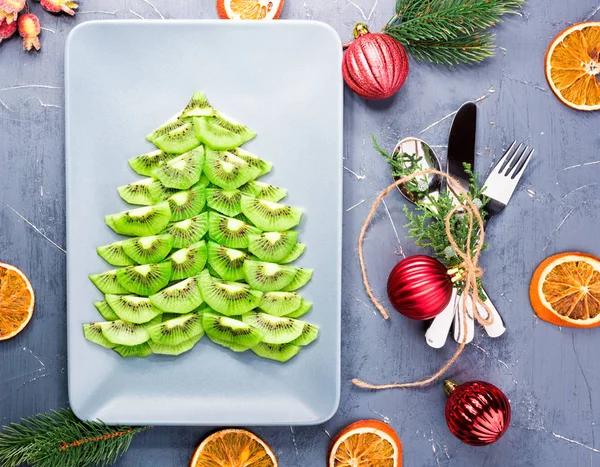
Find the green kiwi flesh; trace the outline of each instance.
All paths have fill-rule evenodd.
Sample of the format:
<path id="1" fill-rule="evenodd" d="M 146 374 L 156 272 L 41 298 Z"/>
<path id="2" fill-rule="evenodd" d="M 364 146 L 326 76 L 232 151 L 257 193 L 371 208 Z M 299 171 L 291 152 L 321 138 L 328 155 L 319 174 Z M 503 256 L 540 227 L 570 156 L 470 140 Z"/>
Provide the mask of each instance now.
<path id="1" fill-rule="evenodd" d="M 262 232 L 255 227 L 240 220 L 233 218 L 221 215 L 215 212 L 210 212 L 208 220 L 209 228 L 209 237 L 214 241 L 219 244 L 227 246 L 231 248 L 247 248 L 249 244 L 249 234 L 259 234 Z"/>
<path id="2" fill-rule="evenodd" d="M 129 323 L 118 319 L 117 321 L 97 323 L 101 328 L 103 336 L 111 342 L 118 345 L 132 346 L 141 344 L 145 342 L 149 339 L 149 334 L 144 325 Z"/>
<path id="3" fill-rule="evenodd" d="M 131 266 L 119 269 L 116 272 L 119 284 L 130 292 L 142 296 L 149 296 L 159 291 L 167 285 L 171 277 L 171 262 L 162 262 L 160 263 L 148 264 L 136 266 Z"/>
<path id="4" fill-rule="evenodd" d="M 184 341 L 179 344 L 175 345 L 170 345 L 160 344 L 155 342 L 151 340 L 147 342 L 154 354 L 168 355 L 175 356 L 180 355 L 192 349 L 200 340 L 203 336 L 203 334 L 199 335 L 191 338 Z"/>
<path id="5" fill-rule="evenodd" d="M 204 92 L 195 92 L 188 104 L 183 111 L 182 114 L 183 118 L 208 116 L 213 115 L 215 111 L 209 102 Z"/>
<path id="6" fill-rule="evenodd" d="M 225 190 L 233 190 L 245 184 L 256 177 L 258 173 L 258 169 L 250 167 L 248 163 L 234 155 L 229 153 L 212 150 L 208 148 L 206 150 L 205 161 L 203 171 L 209 181 L 213 184 Z"/>
<path id="7" fill-rule="evenodd" d="M 253 257 L 245 252 L 240 250 L 229 248 L 225 246 L 221 246 L 211 240 L 208 244 L 208 263 L 217 274 L 221 278 L 227 281 L 236 281 L 243 280 L 245 277 L 243 266 L 245 261 Z"/>
<path id="8" fill-rule="evenodd" d="M 128 161 L 132 169 L 137 173 L 144 176 L 151 177 L 154 169 L 166 162 L 178 156 L 173 154 L 168 154 L 160 150 L 156 150 L 133 158 Z"/>
<path id="9" fill-rule="evenodd" d="M 83 327 L 84 333 L 84 337 L 88 340 L 103 347 L 110 349 L 116 346 L 103 335 L 101 325 L 97 323 L 92 323 L 90 324 L 84 324 Z"/>
<path id="10" fill-rule="evenodd" d="M 302 298 L 299 293 L 291 292 L 266 292 L 263 296 L 259 304 L 259 308 L 266 313 L 278 317 L 287 316 L 297 310 L 302 305 Z"/>
<path id="11" fill-rule="evenodd" d="M 166 187 L 159 181 L 152 178 L 147 178 L 142 180 L 118 187 L 119 194 L 123 200 L 130 204 L 147 206 L 155 204 L 165 200 L 168 196 L 170 192 L 170 189 Z"/>
<path id="12" fill-rule="evenodd" d="M 204 117 L 194 117 L 194 124 L 196 137 L 203 143 L 212 148 L 222 150 L 233 149 L 254 138 L 256 133 L 243 125 L 235 122 L 225 115 L 216 111 L 213 115 Z"/>
<path id="13" fill-rule="evenodd" d="M 292 262 L 296 260 L 304 253 L 306 249 L 306 245 L 303 243 L 296 243 L 296 244 L 290 254 L 278 262 L 281 264 L 287 264 Z"/>
<path id="14" fill-rule="evenodd" d="M 207 249 L 206 242 L 203 240 L 176 251 L 169 256 L 166 261 L 172 265 L 171 281 L 185 279 L 197 275 L 204 269 L 207 259 Z"/>
<path id="15" fill-rule="evenodd" d="M 182 117 L 181 111 L 165 122 L 151 133 L 146 136 L 146 139 L 150 142 L 159 137 L 165 135 L 171 131 L 179 127 L 184 124 L 184 120 L 180 117 Z"/>
<path id="16" fill-rule="evenodd" d="M 299 321 L 299 322 L 303 323 L 303 328 L 300 336 L 289 343 L 293 345 L 304 346 L 308 345 L 314 341 L 318 337 L 319 331 L 319 327 L 313 324 L 308 323 Z"/>
<path id="17" fill-rule="evenodd" d="M 284 363 L 291 359 L 299 353 L 302 347 L 288 343 L 282 344 L 270 344 L 262 342 L 251 348 L 254 353 L 260 357 L 277 361 Z"/>
<path id="18" fill-rule="evenodd" d="M 236 352 L 242 352 L 257 345 L 262 339 L 262 335 L 258 330 L 243 322 L 235 319 L 207 312 L 203 314 L 202 324 L 207 335 L 213 342 L 228 348 Z"/>
<path id="19" fill-rule="evenodd" d="M 117 353 L 123 358 L 144 358 L 149 356 L 153 353 L 151 348 L 148 343 L 143 343 L 138 345 L 132 346 L 120 345 L 113 348 L 113 350 Z"/>
<path id="20" fill-rule="evenodd" d="M 138 264 L 149 264 L 162 261 L 169 253 L 173 246 L 173 237 L 169 234 L 161 234 L 153 236 L 134 238 L 122 242 L 124 253 Z"/>
<path id="21" fill-rule="evenodd" d="M 257 198 L 273 202 L 278 202 L 287 196 L 287 190 L 273 185 L 254 180 L 241 186 L 240 189 L 244 194 Z"/>
<path id="22" fill-rule="evenodd" d="M 257 167 L 260 171 L 256 176 L 261 176 L 266 174 L 270 172 L 272 168 L 272 164 L 247 151 L 242 148 L 238 147 L 230 150 L 231 153 L 247 162 L 251 167 Z"/>
<path id="23" fill-rule="evenodd" d="M 225 315 L 230 316 L 241 315 L 257 307 L 263 295 L 260 291 L 253 290 L 246 284 L 235 282 L 220 281 L 211 277 L 208 270 L 203 270 L 199 277 L 202 296 L 207 305 L 216 311 Z"/>
<path id="24" fill-rule="evenodd" d="M 183 154 L 199 146 L 201 142 L 197 137 L 195 133 L 194 124 L 189 120 L 182 120 L 180 126 L 175 127 L 166 133 L 159 136 L 153 139 L 152 143 L 165 152 L 175 154 Z"/>
<path id="25" fill-rule="evenodd" d="M 294 291 L 303 287 L 311 280 L 313 273 L 313 269 L 297 268 L 297 272 L 295 276 L 291 282 L 280 290 L 284 291 Z"/>
<path id="26" fill-rule="evenodd" d="M 105 260 L 108 264 L 115 266 L 127 266 L 137 264 L 123 251 L 123 241 L 119 241 L 107 245 L 101 246 L 97 248 L 97 254 Z"/>
<path id="27" fill-rule="evenodd" d="M 106 294 L 105 300 L 120 319 L 135 324 L 142 324 L 148 322 L 162 314 L 163 311 L 153 305 L 148 298 L 131 295 L 116 295 Z"/>
<path id="28" fill-rule="evenodd" d="M 204 163 L 204 147 L 200 146 L 161 165 L 154 170 L 152 176 L 160 180 L 163 185 L 169 188 L 174 188 L 182 190 L 186 190 L 199 181 Z"/>
<path id="29" fill-rule="evenodd" d="M 285 316 L 287 317 L 294 318 L 296 319 L 301 317 L 308 313 L 311 309 L 312 307 L 312 303 L 304 300 L 302 300 L 301 304 L 298 309 L 297 309 Z"/>
<path id="30" fill-rule="evenodd" d="M 206 200 L 208 207 L 229 217 L 233 217 L 241 213 L 241 205 L 240 207 L 241 193 L 239 190 L 222 190 L 214 188 L 206 188 Z"/>
<path id="31" fill-rule="evenodd" d="M 208 213 L 204 212 L 196 216 L 182 221 L 170 223 L 164 231 L 173 237 L 173 248 L 182 248 L 198 242 L 204 237 L 208 230 Z"/>
<path id="32" fill-rule="evenodd" d="M 281 344 L 290 342 L 296 339 L 302 334 L 303 326 L 303 322 L 290 318 L 273 316 L 266 313 L 252 311 L 241 316 L 243 322 L 252 326 L 260 331 L 263 336 L 262 342 L 273 344 Z"/>
<path id="33" fill-rule="evenodd" d="M 165 202 L 152 206 L 139 208 L 119 213 L 107 215 L 105 218 L 107 224 L 117 233 L 123 235 L 139 237 L 154 235 L 164 229 L 170 221 L 171 215 L 169 204 Z"/>
<path id="34" fill-rule="evenodd" d="M 89 278 L 94 285 L 104 294 L 127 294 L 130 292 L 128 290 L 121 286 L 117 278 L 117 269 L 98 274 L 94 274 L 89 276 Z"/>
<path id="35" fill-rule="evenodd" d="M 206 189 L 201 187 L 193 187 L 189 189 L 190 190 L 178 192 L 169 197 L 167 201 L 169 204 L 171 212 L 171 221 L 179 221 L 194 217 L 202 211 L 206 202 Z"/>
<path id="36" fill-rule="evenodd" d="M 292 252 L 297 242 L 298 232 L 293 230 L 282 232 L 264 232 L 259 235 L 249 235 L 249 243 L 248 250 L 253 254 L 263 261 L 279 263 Z"/>
<path id="37" fill-rule="evenodd" d="M 242 194 L 241 201 L 241 206 L 243 214 L 250 219 L 253 224 L 262 230 L 267 231 L 283 231 L 288 230 L 295 226 L 300 222 L 302 214 L 301 210 L 290 206 L 247 196 Z"/>
<path id="38" fill-rule="evenodd" d="M 252 261 L 245 261 L 244 266 L 244 270 L 246 281 L 253 289 L 265 292 L 277 291 L 282 290 L 294 279 L 297 272 L 297 268 L 279 265 L 275 263 Z"/>
<path id="39" fill-rule="evenodd" d="M 192 277 L 172 285 L 149 297 L 152 304 L 164 312 L 183 314 L 193 311 L 201 305 L 203 301 L 197 278 Z"/>
<path id="40" fill-rule="evenodd" d="M 202 316 L 196 313 L 190 313 L 173 319 L 156 324 L 148 329 L 148 333 L 152 341 L 158 344 L 175 346 L 195 337 L 202 336 L 204 333 L 202 325 Z"/>
<path id="41" fill-rule="evenodd" d="M 93 304 L 105 321 L 114 321 L 120 319 L 114 311 L 106 301 L 97 301 L 93 303 Z"/>

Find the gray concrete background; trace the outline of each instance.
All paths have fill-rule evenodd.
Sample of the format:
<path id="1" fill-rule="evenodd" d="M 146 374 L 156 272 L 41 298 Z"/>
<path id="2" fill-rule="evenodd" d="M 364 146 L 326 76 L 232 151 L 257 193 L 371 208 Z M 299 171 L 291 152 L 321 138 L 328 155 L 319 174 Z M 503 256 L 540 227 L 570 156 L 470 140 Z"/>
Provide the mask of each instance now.
<path id="1" fill-rule="evenodd" d="M 345 107 L 346 138 L 344 203 L 343 352 L 342 399 L 337 416 L 321 427 L 254 428 L 275 450 L 283 467 L 324 466 L 330 436 L 357 418 L 378 418 L 390 423 L 399 433 L 404 445 L 404 464 L 409 467 L 426 466 L 549 466 L 572 467 L 600 465 L 600 432 L 596 410 L 600 400 L 599 331 L 558 328 L 536 319 L 528 302 L 528 285 L 533 270 L 544 257 L 557 252 L 575 250 L 600 254 L 597 238 L 600 114 L 581 113 L 562 106 L 549 91 L 543 73 L 543 55 L 552 37 L 570 24 L 593 18 L 600 20 L 598 0 L 574 0 L 567 2 L 530 0 L 520 16 L 513 15 L 497 28 L 497 56 L 479 66 L 452 70 L 412 62 L 408 81 L 398 95 L 385 102 L 366 102 L 347 91 Z M 358 234 L 374 195 L 390 182 L 388 167 L 371 148 L 369 133 L 373 132 L 388 149 L 399 139 L 410 135 L 423 137 L 444 156 L 452 113 L 465 101 L 479 99 L 478 170 L 485 173 L 513 138 L 525 141 L 537 149 L 536 157 L 508 209 L 490 224 L 488 238 L 492 248 L 483 255 L 486 288 L 507 322 L 508 331 L 501 339 L 491 340 L 480 331 L 450 374 L 460 381 L 483 379 L 502 387 L 512 402 L 513 420 L 507 435 L 489 448 L 471 448 L 451 436 L 444 421 L 445 397 L 439 384 L 426 389 L 372 393 L 354 388 L 348 380 L 357 376 L 374 382 L 407 381 L 432 373 L 453 353 L 453 344 L 438 352 L 425 346 L 422 325 L 394 314 L 385 322 L 374 312 L 363 289 L 355 250 Z M 0 44 L 0 261 L 15 264 L 28 274 L 36 290 L 37 302 L 34 320 L 18 337 L 0 344 L 0 423 L 5 424 L 41 411 L 67 406 L 65 311 L 65 251 L 63 116 L 63 49 L 66 36 L 76 23 L 94 19 L 140 18 L 216 18 L 213 1 L 192 2 L 161 0 L 83 0 L 77 17 L 51 16 L 34 3 L 31 8 L 42 19 L 42 53 L 24 54 L 18 38 Z M 387 275 L 403 251 L 407 256 L 421 251 L 405 236 L 402 197 L 393 193 L 377 217 L 367 239 L 368 266 L 377 295 L 383 297 Z M 346 42 L 356 21 L 365 21 L 376 30 L 393 14 L 394 0 L 288 0 L 282 17 L 319 19 L 332 25 Z M 198 442 L 211 430 L 203 428 L 157 428 L 139 436 L 118 466 L 185 466 Z"/>

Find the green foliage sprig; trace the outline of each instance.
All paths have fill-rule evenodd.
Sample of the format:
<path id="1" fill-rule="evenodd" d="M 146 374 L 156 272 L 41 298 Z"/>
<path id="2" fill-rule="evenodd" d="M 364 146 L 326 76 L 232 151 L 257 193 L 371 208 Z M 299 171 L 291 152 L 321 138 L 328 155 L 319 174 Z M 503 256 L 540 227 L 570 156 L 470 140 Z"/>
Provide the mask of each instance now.
<path id="1" fill-rule="evenodd" d="M 149 428 L 145 427 L 108 426 L 101 422 L 84 422 L 78 419 L 69 408 L 44 414 L 38 414 L 22 420 L 20 424 L 14 423 L 3 428 L 0 434 L 0 467 L 17 467 L 25 464 L 34 467 L 71 467 L 104 466 L 112 465 L 127 451 L 134 435 Z"/>
<path id="2" fill-rule="evenodd" d="M 477 63 L 494 54 L 493 35 L 489 33 L 488 29 L 498 23 L 503 15 L 516 12 L 523 4 L 525 0 L 396 0 L 396 13 L 387 24 L 383 31 L 404 45 L 408 53 L 418 59 L 451 66 L 461 64 Z"/>

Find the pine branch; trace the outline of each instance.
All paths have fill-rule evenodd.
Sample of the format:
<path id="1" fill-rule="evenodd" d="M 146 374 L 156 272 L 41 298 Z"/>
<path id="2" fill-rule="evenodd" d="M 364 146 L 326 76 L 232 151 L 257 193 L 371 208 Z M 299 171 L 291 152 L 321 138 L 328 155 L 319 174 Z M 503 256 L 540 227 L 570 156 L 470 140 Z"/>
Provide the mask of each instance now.
<path id="1" fill-rule="evenodd" d="M 47 414 L 38 414 L 23 420 L 18 424 L 14 423 L 4 427 L 0 435 L 0 466 L 5 467 L 16 467 L 26 464 L 33 467 L 71 467 L 104 466 L 112 465 L 127 451 L 134 435 L 150 427 L 110 427 L 101 422 L 84 422 L 78 419 L 69 408 Z"/>
<path id="2" fill-rule="evenodd" d="M 409 54 L 419 60 L 426 60 L 433 63 L 451 66 L 458 65 L 462 63 L 467 64 L 478 63 L 489 57 L 494 56 L 494 48 L 493 37 L 489 35 L 478 35 L 476 36 L 463 36 L 450 41 L 441 42 L 415 43 L 406 46 L 406 49 Z"/>

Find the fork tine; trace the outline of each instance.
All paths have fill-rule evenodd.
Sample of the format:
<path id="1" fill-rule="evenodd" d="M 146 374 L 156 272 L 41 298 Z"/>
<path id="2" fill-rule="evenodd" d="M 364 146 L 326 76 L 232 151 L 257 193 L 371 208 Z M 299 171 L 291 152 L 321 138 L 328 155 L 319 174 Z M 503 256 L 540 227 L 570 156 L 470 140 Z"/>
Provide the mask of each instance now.
<path id="1" fill-rule="evenodd" d="M 497 171 L 498 173 L 502 173 L 502 172 L 505 167 L 506 163 L 509 159 L 509 156 L 516 143 L 516 139 L 505 152 L 501 159 L 497 162 L 495 167 L 494 170 L 498 169 Z"/>
<path id="2" fill-rule="evenodd" d="M 526 168 L 532 158 L 532 156 L 535 151 L 536 150 L 532 148 L 530 152 L 520 161 L 519 165 L 512 174 L 511 179 L 515 181 L 515 183 L 518 183 Z"/>
<path id="3" fill-rule="evenodd" d="M 504 175 L 509 178 L 514 169 L 519 166 L 520 161 L 523 160 L 524 155 L 525 155 L 529 148 L 530 147 L 526 146 L 520 151 L 519 152 L 518 150 L 509 163 Z"/>

